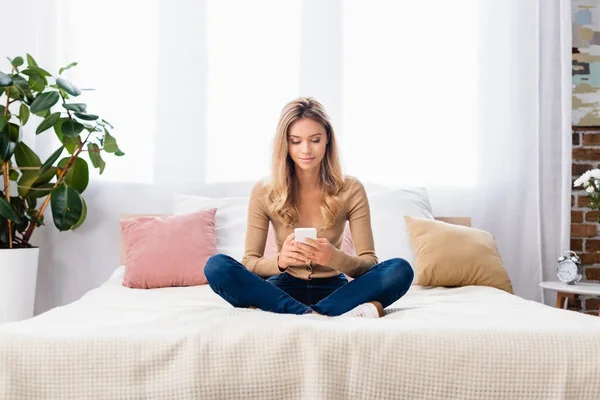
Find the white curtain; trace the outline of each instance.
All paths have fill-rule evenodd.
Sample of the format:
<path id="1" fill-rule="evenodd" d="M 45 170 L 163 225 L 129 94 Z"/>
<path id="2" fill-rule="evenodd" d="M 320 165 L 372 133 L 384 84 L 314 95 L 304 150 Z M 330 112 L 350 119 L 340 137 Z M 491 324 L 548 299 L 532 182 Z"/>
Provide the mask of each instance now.
<path id="1" fill-rule="evenodd" d="M 3 10 L 16 13 L 35 12 L 37 30 L 4 42 L 3 49 L 10 56 L 35 51 L 39 63 L 54 70 L 74 60 L 80 64 L 67 75 L 79 86 L 97 88 L 83 100 L 115 125 L 114 133 L 127 157 L 107 159 L 106 174 L 94 177 L 96 188 L 113 182 L 182 185 L 256 180 L 269 172 L 271 143 L 281 106 L 298 95 L 314 95 L 327 106 L 339 138 L 345 171 L 361 179 L 390 186 L 421 185 L 428 188 L 436 215 L 472 216 L 474 226 L 493 233 L 518 295 L 538 301 L 543 297 L 537 283 L 554 277 L 555 259 L 569 244 L 570 194 L 570 53 L 571 41 L 569 0 L 433 0 L 429 1 L 359 0 L 251 0 L 144 0 L 30 0 L 18 2 L 0 0 Z M 38 151 L 50 153 L 56 144 L 46 135 L 35 144 Z M 65 285 L 62 280 L 48 276 L 52 287 Z M 6 20 L 21 32 L 18 18 Z"/>

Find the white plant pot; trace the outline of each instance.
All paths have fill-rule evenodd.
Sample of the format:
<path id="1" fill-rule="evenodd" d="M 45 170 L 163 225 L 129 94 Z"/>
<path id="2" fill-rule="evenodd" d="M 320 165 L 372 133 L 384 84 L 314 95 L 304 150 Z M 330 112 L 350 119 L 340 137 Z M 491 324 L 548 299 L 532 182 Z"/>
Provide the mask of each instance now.
<path id="1" fill-rule="evenodd" d="M 39 254 L 39 248 L 20 248 L 16 249 L 0 249 L 0 323 L 15 321 L 26 319 L 33 317 L 35 298 L 37 277 Z"/>

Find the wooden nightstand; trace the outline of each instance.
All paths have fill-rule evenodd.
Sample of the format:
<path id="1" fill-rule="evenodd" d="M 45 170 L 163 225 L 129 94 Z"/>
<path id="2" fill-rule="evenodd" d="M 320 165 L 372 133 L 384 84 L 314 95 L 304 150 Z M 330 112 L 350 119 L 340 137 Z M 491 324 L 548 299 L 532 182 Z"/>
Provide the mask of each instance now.
<path id="1" fill-rule="evenodd" d="M 553 290 L 557 292 L 556 308 L 568 309 L 568 300 L 575 301 L 575 295 L 583 295 L 600 296 L 600 284 L 582 282 L 571 285 L 558 281 L 548 281 L 544 282 L 540 282 L 539 286 L 545 289 Z"/>

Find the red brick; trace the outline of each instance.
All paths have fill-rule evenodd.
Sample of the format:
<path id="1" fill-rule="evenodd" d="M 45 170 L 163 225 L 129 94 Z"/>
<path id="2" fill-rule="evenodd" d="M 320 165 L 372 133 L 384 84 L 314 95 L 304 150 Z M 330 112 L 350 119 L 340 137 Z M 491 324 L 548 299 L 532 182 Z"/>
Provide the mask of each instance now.
<path id="1" fill-rule="evenodd" d="M 575 131 L 572 135 L 572 144 L 573 146 L 577 146 L 580 145 L 580 133 L 576 132 Z"/>
<path id="2" fill-rule="evenodd" d="M 585 307 L 587 311 L 596 310 L 598 310 L 600 305 L 600 298 L 593 298 L 585 300 Z"/>
<path id="3" fill-rule="evenodd" d="M 600 252 L 596 252 L 594 253 L 585 253 L 580 255 L 580 257 L 582 264 L 586 265 L 599 264 L 600 262 Z"/>
<path id="4" fill-rule="evenodd" d="M 582 134 L 582 142 L 584 146 L 599 146 L 600 144 L 600 134 Z"/>
<path id="5" fill-rule="evenodd" d="M 578 196 L 577 203 L 578 207 L 589 207 L 591 203 L 591 199 L 587 196 L 583 197 L 584 196 Z"/>
<path id="6" fill-rule="evenodd" d="M 582 223 L 583 221 L 583 211 L 581 211 L 571 210 L 571 222 L 574 223 Z"/>
<path id="7" fill-rule="evenodd" d="M 583 240 L 581 239 L 571 239 L 570 242 L 570 250 L 577 252 L 582 252 L 583 250 Z"/>
<path id="8" fill-rule="evenodd" d="M 572 208 L 575 204 L 575 196 L 573 195 L 571 195 L 571 206 Z"/>
<path id="9" fill-rule="evenodd" d="M 582 161 L 596 161 L 600 160 L 600 148 L 585 148 L 574 148 L 572 151 L 572 159 Z"/>
<path id="10" fill-rule="evenodd" d="M 600 268 L 586 268 L 585 271 L 585 275 L 587 280 L 591 280 L 593 281 L 595 280 L 600 281 Z"/>
<path id="11" fill-rule="evenodd" d="M 576 178 L 580 177 L 580 176 L 588 170 L 594 169 L 592 168 L 594 167 L 590 164 L 572 164 L 572 176 Z"/>
<path id="12" fill-rule="evenodd" d="M 575 238 L 586 237 L 593 237 L 597 235 L 597 229 L 595 224 L 581 224 L 571 223 L 571 237 Z"/>
<path id="13" fill-rule="evenodd" d="M 589 222 L 597 222 L 599 213 L 598 211 L 587 211 L 585 215 L 585 220 Z"/>
<path id="14" fill-rule="evenodd" d="M 588 239 L 585 244 L 585 251 L 588 252 L 595 252 L 600 251 L 600 240 L 596 239 Z"/>

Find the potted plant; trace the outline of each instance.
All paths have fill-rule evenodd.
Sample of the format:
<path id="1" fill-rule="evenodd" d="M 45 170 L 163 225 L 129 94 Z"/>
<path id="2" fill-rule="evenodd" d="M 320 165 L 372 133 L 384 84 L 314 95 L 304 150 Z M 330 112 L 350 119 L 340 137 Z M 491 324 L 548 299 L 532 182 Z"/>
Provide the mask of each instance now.
<path id="1" fill-rule="evenodd" d="M 124 156 L 111 132 L 113 126 L 104 118 L 88 112 L 86 103 L 72 100 L 81 95 L 83 91 L 62 76 L 63 72 L 78 65 L 74 62 L 60 69 L 56 77 L 39 66 L 32 56 L 27 53 L 25 60 L 21 57 L 9 58 L 10 66 L 6 72 L 0 72 L 0 322 L 28 318 L 33 316 L 38 263 L 38 248 L 31 243 L 31 235 L 37 227 L 44 225 L 44 211 L 50 206 L 54 226 L 60 231 L 74 230 L 81 226 L 87 215 L 86 203 L 82 195 L 89 183 L 89 168 L 84 153 L 101 175 L 106 165 L 101 153 L 111 153 L 117 156 Z M 36 135 L 54 134 L 57 138 L 58 147 L 47 159 L 41 159 L 33 149 L 22 140 L 24 127 L 35 131 Z"/>

